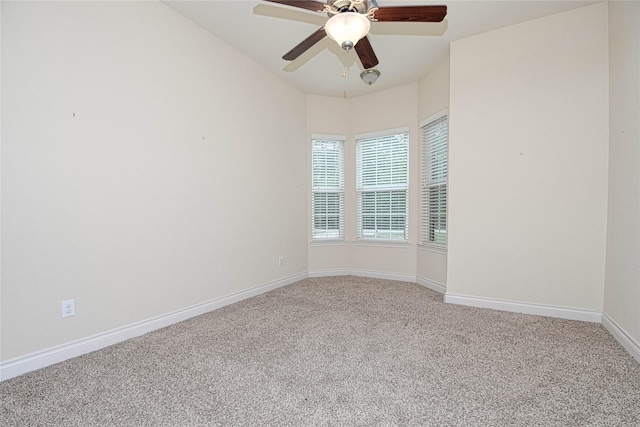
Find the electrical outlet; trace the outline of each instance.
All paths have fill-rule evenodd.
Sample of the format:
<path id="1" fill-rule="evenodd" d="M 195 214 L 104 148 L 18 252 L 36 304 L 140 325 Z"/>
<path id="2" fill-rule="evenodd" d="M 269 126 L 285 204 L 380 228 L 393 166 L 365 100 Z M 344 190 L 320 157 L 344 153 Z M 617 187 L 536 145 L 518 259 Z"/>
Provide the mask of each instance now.
<path id="1" fill-rule="evenodd" d="M 283 256 L 280 256 L 278 259 L 278 264 L 279 266 L 283 266 Z"/>
<path id="2" fill-rule="evenodd" d="M 62 301 L 62 317 L 64 318 L 68 317 L 75 316 L 75 299 L 70 299 L 72 300 L 68 300 Z"/>

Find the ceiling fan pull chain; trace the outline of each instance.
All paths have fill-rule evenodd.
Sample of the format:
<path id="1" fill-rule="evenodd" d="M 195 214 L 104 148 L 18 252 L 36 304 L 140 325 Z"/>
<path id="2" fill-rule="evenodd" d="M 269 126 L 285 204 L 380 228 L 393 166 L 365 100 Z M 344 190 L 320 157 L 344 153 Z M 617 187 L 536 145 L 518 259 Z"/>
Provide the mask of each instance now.
<path id="1" fill-rule="evenodd" d="M 342 75 L 344 79 L 344 87 L 343 96 L 346 100 L 347 96 L 348 86 L 348 69 L 345 65 L 343 68 Z"/>

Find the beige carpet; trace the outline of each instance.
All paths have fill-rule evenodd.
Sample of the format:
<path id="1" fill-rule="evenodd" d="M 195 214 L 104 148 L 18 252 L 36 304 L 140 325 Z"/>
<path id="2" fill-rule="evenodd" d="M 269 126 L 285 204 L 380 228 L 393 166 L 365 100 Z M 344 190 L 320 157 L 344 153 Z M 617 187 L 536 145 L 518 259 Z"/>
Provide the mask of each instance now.
<path id="1" fill-rule="evenodd" d="M 347 276 L 306 280 L 114 346 L 0 383 L 0 426 L 292 426 L 313 425 L 366 426 L 640 426 L 640 366 L 600 325 L 443 304 L 442 296 L 415 284 Z"/>

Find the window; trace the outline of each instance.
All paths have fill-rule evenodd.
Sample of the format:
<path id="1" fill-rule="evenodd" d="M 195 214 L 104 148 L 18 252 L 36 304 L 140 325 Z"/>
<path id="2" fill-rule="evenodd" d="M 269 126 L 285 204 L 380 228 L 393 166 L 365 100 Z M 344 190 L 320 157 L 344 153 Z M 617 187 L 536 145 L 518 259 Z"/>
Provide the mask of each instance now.
<path id="1" fill-rule="evenodd" d="M 327 239 L 344 239 L 344 137 L 338 136 L 329 136 L 313 135 L 312 140 L 312 234 L 312 240 Z"/>
<path id="2" fill-rule="evenodd" d="M 421 225 L 421 244 L 445 250 L 447 241 L 447 202 L 448 136 L 448 122 L 446 113 L 440 113 L 435 120 L 427 119 L 425 125 L 421 126 L 423 147 L 422 170 L 422 202 Z"/>
<path id="3" fill-rule="evenodd" d="M 357 145 L 357 180 L 356 184 L 357 200 L 357 238 L 362 239 L 401 240 L 408 241 L 408 128 L 402 128 L 374 134 L 356 135 Z"/>

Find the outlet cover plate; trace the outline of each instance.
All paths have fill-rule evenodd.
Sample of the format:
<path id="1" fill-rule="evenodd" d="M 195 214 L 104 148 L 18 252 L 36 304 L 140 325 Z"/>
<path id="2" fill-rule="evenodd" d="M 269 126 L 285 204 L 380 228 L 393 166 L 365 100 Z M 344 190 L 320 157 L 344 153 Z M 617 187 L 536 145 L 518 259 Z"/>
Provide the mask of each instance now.
<path id="1" fill-rule="evenodd" d="M 75 299 L 72 299 L 68 300 L 62 301 L 62 317 L 64 318 L 68 317 L 75 316 Z"/>

